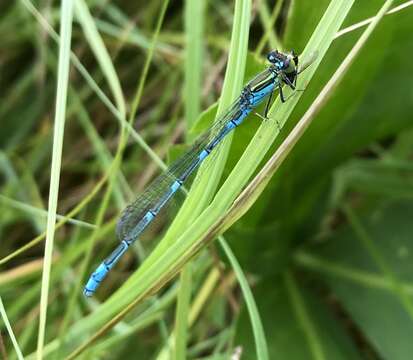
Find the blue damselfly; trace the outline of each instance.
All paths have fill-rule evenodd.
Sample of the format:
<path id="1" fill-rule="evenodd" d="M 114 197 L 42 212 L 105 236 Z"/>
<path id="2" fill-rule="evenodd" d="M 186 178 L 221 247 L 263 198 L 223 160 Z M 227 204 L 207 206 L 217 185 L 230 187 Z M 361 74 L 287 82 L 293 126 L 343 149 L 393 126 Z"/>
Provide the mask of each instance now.
<path id="1" fill-rule="evenodd" d="M 94 293 L 107 274 L 131 245 L 137 240 L 142 233 L 157 216 L 162 209 L 200 165 L 225 137 L 229 133 L 243 122 L 243 121 L 264 99 L 268 97 L 263 118 L 267 118 L 270 102 L 275 91 L 279 91 L 281 101 L 285 102 L 283 88 L 284 84 L 295 90 L 298 75 L 313 61 L 315 56 L 299 69 L 298 64 L 298 56 L 293 53 L 283 53 L 276 50 L 270 52 L 267 57 L 270 65 L 249 82 L 243 89 L 240 95 L 223 115 L 203 134 L 198 138 L 190 149 L 170 166 L 164 173 L 159 176 L 129 205 L 125 208 L 117 224 L 116 232 L 120 243 L 117 247 L 97 268 L 90 277 L 84 289 L 84 294 L 89 297 Z"/>

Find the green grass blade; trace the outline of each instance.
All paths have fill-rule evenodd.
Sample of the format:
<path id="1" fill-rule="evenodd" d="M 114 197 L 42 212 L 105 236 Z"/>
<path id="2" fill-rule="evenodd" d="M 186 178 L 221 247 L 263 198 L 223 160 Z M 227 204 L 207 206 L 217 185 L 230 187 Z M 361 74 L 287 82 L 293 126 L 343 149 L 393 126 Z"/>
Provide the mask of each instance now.
<path id="1" fill-rule="evenodd" d="M 106 78 L 111 89 L 116 103 L 117 108 L 122 116 L 124 117 L 126 113 L 126 107 L 119 79 L 117 75 L 113 64 L 108 52 L 98 31 L 94 22 L 94 21 L 84 0 L 75 0 L 75 14 L 81 25 L 85 35 L 85 37 L 94 54 L 96 59 L 100 66 L 103 73 Z"/>
<path id="2" fill-rule="evenodd" d="M 219 240 L 220 244 L 224 251 L 234 270 L 243 293 L 250 319 L 253 330 L 253 332 L 256 348 L 257 360 L 268 360 L 269 358 L 268 348 L 263 326 L 257 306 L 247 280 L 243 272 L 241 267 L 231 249 L 227 243 L 221 238 Z"/>
<path id="3" fill-rule="evenodd" d="M 88 194 L 82 200 L 78 205 L 74 208 L 56 224 L 55 229 L 56 230 L 63 226 L 69 218 L 72 218 L 80 212 L 99 192 L 108 179 L 113 162 L 110 168 Z M 32 240 L 10 254 L 0 259 L 0 265 L 4 264 L 19 255 L 30 249 L 44 240 L 46 236 L 46 232 L 44 232 Z"/>
<path id="4" fill-rule="evenodd" d="M 185 57 L 185 81 L 184 90 L 185 112 L 185 117 L 188 130 L 199 116 L 201 104 L 201 86 L 202 76 L 203 54 L 203 29 L 205 4 L 204 0 L 186 0 L 185 5 L 185 34 L 186 38 Z"/>
<path id="5" fill-rule="evenodd" d="M 72 104 L 68 109 L 68 115 L 74 113 L 83 130 L 93 147 L 97 158 L 103 171 L 109 168 L 114 159 L 110 151 L 107 147 L 105 142 L 100 136 L 93 123 L 79 96 L 73 88 L 69 88 L 69 94 L 72 100 Z M 116 204 L 119 210 L 121 210 L 127 205 L 122 190 L 124 190 L 125 194 L 131 194 L 132 191 L 127 183 L 124 175 L 120 170 L 118 173 L 118 178 L 114 186 L 113 193 Z"/>
<path id="6" fill-rule="evenodd" d="M 297 321 L 300 325 L 304 332 L 312 355 L 312 359 L 317 360 L 327 360 L 324 353 L 322 345 L 320 341 L 319 335 L 316 330 L 314 323 L 312 322 L 310 314 L 309 314 L 297 284 L 292 274 L 288 272 L 284 275 L 284 280 L 287 291 L 289 295 L 292 307 L 297 319 Z"/>
<path id="7" fill-rule="evenodd" d="M 272 14 L 270 14 L 267 5 L 264 1 L 259 4 L 259 14 L 265 30 L 264 34 L 258 45 L 255 54 L 260 54 L 268 39 L 269 44 L 272 49 L 277 49 L 281 52 L 283 49 L 282 44 L 275 31 L 275 22 L 281 10 L 283 0 L 278 0 L 275 5 Z"/>
<path id="8" fill-rule="evenodd" d="M 37 217 L 46 218 L 48 214 L 47 211 L 16 200 L 10 198 L 1 194 L 0 195 L 0 202 L 1 202 L 9 206 L 20 210 L 26 213 Z M 96 225 L 80 220 L 75 219 L 71 218 L 67 218 L 62 215 L 56 214 L 57 219 L 61 220 L 66 219 L 68 223 L 82 227 L 89 228 L 87 229 L 92 229 L 96 228 Z"/>
<path id="9" fill-rule="evenodd" d="M 178 360 L 184 360 L 187 358 L 186 353 L 186 349 L 188 337 L 188 326 L 189 312 L 192 289 L 192 273 L 191 264 L 187 264 L 183 270 L 180 277 L 180 287 L 178 295 L 178 300 L 176 312 L 175 335 L 174 333 L 175 343 L 174 354 L 173 359 Z"/>
<path id="10" fill-rule="evenodd" d="M 14 335 L 12 328 L 8 319 L 6 311 L 1 297 L 0 298 L 0 314 L 6 327 L 8 333 L 13 344 L 17 356 L 19 360 L 23 360 L 24 358 L 22 352 Z"/>
<path id="11" fill-rule="evenodd" d="M 344 35 L 352 32 L 360 28 L 364 27 L 368 25 L 372 22 L 374 21 L 375 17 L 371 17 L 369 18 L 364 20 L 346 27 L 337 32 L 335 38 L 338 38 Z M 385 13 L 385 15 L 390 15 L 398 12 L 408 7 L 413 6 L 413 0 L 409 0 L 409 1 L 404 2 L 399 5 L 392 8 Z"/>
<path id="12" fill-rule="evenodd" d="M 354 211 L 347 205 L 343 205 L 342 209 L 349 221 L 349 224 L 353 230 L 356 236 L 363 245 L 375 263 L 389 283 L 393 284 L 394 293 L 411 318 L 413 318 L 413 305 L 411 300 L 407 293 L 403 290 L 402 283 L 397 274 L 396 275 L 387 262 L 384 254 L 382 254 L 369 234 Z"/>
<path id="13" fill-rule="evenodd" d="M 187 316 L 186 320 L 182 317 L 180 321 L 186 321 L 188 328 L 192 328 L 200 314 L 205 307 L 212 294 L 213 293 L 220 278 L 220 272 L 214 266 L 206 278 L 202 286 L 198 290 L 196 297 L 194 298 L 189 311 L 185 310 Z M 175 333 L 172 333 L 169 339 L 165 343 L 163 349 L 159 353 L 156 359 L 159 360 L 167 360 L 171 358 L 171 350 L 173 347 Z M 191 264 L 195 263 L 197 262 L 192 262 L 186 265 L 184 269 L 181 273 L 181 279 L 186 276 L 185 271 L 188 266 L 191 266 L 193 270 L 194 268 Z M 190 288 L 186 286 L 186 290 L 184 296 L 186 297 L 184 306 L 188 306 L 190 305 L 185 303 L 188 301 L 188 296 Z M 188 279 L 184 279 L 186 283 Z M 182 311 L 179 315 L 183 315 Z"/>
<path id="14" fill-rule="evenodd" d="M 187 129 L 191 127 L 200 114 L 201 98 L 201 94 L 203 42 L 203 31 L 204 13 L 205 5 L 204 0 L 187 0 L 185 3 L 185 33 L 186 37 L 185 60 L 185 75 L 184 94 L 185 114 Z M 181 273 L 180 278 L 180 285 L 177 302 L 175 317 L 175 322 L 173 358 L 177 360 L 186 359 L 186 350 L 188 335 L 188 314 L 192 291 L 191 271 L 191 264 L 188 264 Z"/>
<path id="15" fill-rule="evenodd" d="M 58 196 L 63 142 L 67 94 L 70 64 L 70 49 L 72 30 L 73 4 L 73 0 L 63 0 L 61 10 L 61 29 L 60 27 L 61 40 L 59 48 L 59 58 L 57 84 L 56 103 L 52 159 L 50 181 L 49 198 L 45 250 L 44 263 L 42 277 L 42 284 L 40 304 L 39 325 L 39 329 L 37 347 L 37 358 L 42 360 L 46 325 L 46 317 L 47 311 L 50 276 L 56 220 L 56 215 Z"/>

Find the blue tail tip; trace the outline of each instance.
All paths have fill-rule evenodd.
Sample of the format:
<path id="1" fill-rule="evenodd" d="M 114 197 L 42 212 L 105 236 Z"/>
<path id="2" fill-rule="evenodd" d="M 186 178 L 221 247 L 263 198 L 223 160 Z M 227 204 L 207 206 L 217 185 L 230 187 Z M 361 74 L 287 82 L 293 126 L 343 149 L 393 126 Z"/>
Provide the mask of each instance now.
<path id="1" fill-rule="evenodd" d="M 83 291 L 84 296 L 89 297 L 91 297 L 94 293 L 94 291 L 90 290 L 85 287 Z"/>

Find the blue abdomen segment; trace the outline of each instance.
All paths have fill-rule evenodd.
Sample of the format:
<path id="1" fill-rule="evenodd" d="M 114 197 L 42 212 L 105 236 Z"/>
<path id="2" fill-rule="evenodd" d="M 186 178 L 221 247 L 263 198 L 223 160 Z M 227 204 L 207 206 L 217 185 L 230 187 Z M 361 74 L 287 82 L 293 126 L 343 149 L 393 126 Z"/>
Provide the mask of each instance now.
<path id="1" fill-rule="evenodd" d="M 130 232 L 130 233 L 126 239 L 125 239 L 129 245 L 130 244 L 137 239 L 137 238 L 143 231 L 152 221 L 155 218 L 156 214 L 154 211 L 149 210 L 146 213 L 142 218 Z"/>
<path id="2" fill-rule="evenodd" d="M 242 123 L 251 110 L 249 107 L 239 110 L 235 115 L 234 118 L 227 122 L 225 126 L 222 129 L 216 136 L 208 145 L 205 150 L 202 151 L 200 155 L 200 160 L 205 159 L 214 148 L 224 139 L 226 135 Z"/>
<path id="3" fill-rule="evenodd" d="M 182 185 L 182 182 L 179 180 L 175 180 L 172 184 L 169 189 L 165 194 L 160 200 L 156 206 L 151 210 L 152 214 L 157 215 L 159 212 L 171 198 L 178 190 Z"/>
<path id="4" fill-rule="evenodd" d="M 220 142 L 224 139 L 227 134 L 239 125 L 246 116 L 247 116 L 248 112 L 243 111 L 239 110 L 233 118 L 229 119 L 226 123 L 216 135 L 205 146 L 199 153 L 198 157 L 189 165 L 187 169 L 183 174 L 181 178 L 180 177 L 181 182 L 185 181 L 192 172 L 204 161 Z"/>
<path id="5" fill-rule="evenodd" d="M 128 248 L 129 246 L 126 241 L 122 241 L 118 246 L 111 254 L 111 255 L 102 262 L 92 274 L 84 288 L 83 292 L 85 296 L 89 297 L 93 295 L 97 289 L 108 273 L 121 257 Z"/>
<path id="6" fill-rule="evenodd" d="M 84 288 L 83 292 L 86 297 L 91 297 L 95 292 L 99 286 L 101 282 L 106 276 L 110 270 L 111 269 L 106 267 L 106 265 L 102 262 L 90 277 Z"/>
<path id="7" fill-rule="evenodd" d="M 204 149 L 204 151 L 203 149 L 199 155 L 199 162 L 202 162 L 209 154 L 211 152 L 206 149 Z"/>

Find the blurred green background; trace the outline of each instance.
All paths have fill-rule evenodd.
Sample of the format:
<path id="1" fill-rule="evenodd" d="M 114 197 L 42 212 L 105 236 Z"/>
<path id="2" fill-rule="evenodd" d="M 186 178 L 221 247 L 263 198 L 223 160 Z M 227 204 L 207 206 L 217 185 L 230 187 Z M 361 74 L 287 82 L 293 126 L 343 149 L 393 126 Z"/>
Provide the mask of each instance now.
<path id="1" fill-rule="evenodd" d="M 249 212 L 224 234 L 251 286 L 265 332 L 270 359 L 411 359 L 413 352 L 413 265 L 412 261 L 413 197 L 413 86 L 413 6 L 385 16 L 340 85 Z M 11 259 L 4 259 L 40 235 L 46 227 L 57 75 L 58 47 L 25 1 L 0 2 L 0 262 L 0 295 L 23 353 L 29 355 L 36 350 L 43 250 L 43 241 Z M 200 114 L 219 100 L 228 55 L 235 4 L 230 1 L 188 1 L 168 4 L 132 127 L 164 162 L 176 156 L 211 116 L 211 112 Z M 161 170 L 134 135 L 129 137 L 104 218 L 94 231 L 104 192 L 99 192 L 78 214 L 56 232 L 46 332 L 46 340 L 55 358 L 64 358 L 73 346 L 64 342 L 57 353 L 57 341 L 93 310 L 124 282 L 161 238 L 170 221 L 167 217 L 155 225 L 110 275 L 95 299 L 85 300 L 78 289 L 90 271 L 109 253 L 115 243 L 114 225 L 121 210 Z M 85 2 L 105 46 L 120 82 L 119 93 L 98 56 L 79 17 L 73 19 L 72 49 L 104 95 L 122 112 L 121 99 L 125 98 L 125 114 L 133 112 L 137 89 L 164 1 L 143 2 L 96 0 Z M 215 243 L 192 262 L 191 311 L 196 312 L 187 334 L 186 359 L 230 359 L 240 345 L 243 360 L 258 358 L 244 296 L 220 247 Z M 110 167 L 119 141 L 120 127 L 115 115 L 72 65 L 70 77 L 57 214 L 66 215 L 88 195 Z M 113 329 L 94 343 L 78 358 L 103 359 L 167 359 L 170 335 L 174 331 L 179 280 L 175 280 L 150 299 L 143 302 Z M 252 2 L 245 80 L 249 79 L 262 65 L 267 51 L 275 47 L 301 52 L 331 1 L 270 0 Z M 360 28 L 337 37 L 268 155 L 272 154 L 307 109 L 364 30 Z M 229 174 L 262 120 L 252 116 L 235 133 L 223 177 Z M 383 0 L 356 1 L 344 23 L 343 29 L 377 14 Z M 31 3 L 56 31 L 59 27 L 59 2 L 40 0 Z M 2 357 L 16 358 L 7 332 L 2 324 L 0 346 Z M 93 256 L 84 273 L 82 258 L 93 240 Z M 395 1 L 393 7 L 412 1 Z M 193 51 L 185 52 L 189 43 Z"/>

